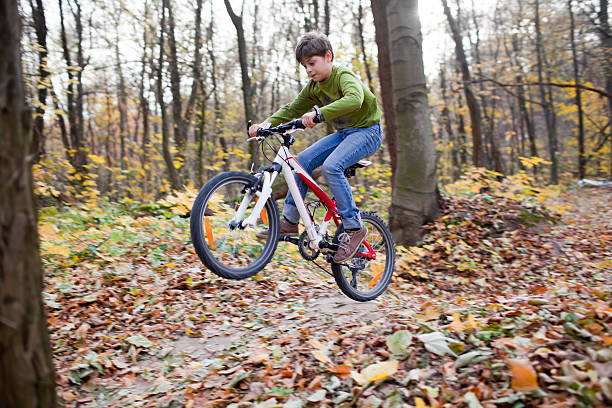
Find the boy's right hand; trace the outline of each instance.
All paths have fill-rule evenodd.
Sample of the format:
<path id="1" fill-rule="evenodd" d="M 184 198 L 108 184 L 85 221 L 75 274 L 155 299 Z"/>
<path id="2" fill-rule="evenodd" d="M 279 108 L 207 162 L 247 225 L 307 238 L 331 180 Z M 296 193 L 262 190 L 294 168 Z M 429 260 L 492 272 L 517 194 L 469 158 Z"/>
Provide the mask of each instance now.
<path id="1" fill-rule="evenodd" d="M 270 123 L 265 121 L 263 123 L 257 124 L 252 125 L 248 130 L 248 133 L 250 137 L 256 137 L 258 129 L 262 128 L 266 129 L 266 128 L 270 127 Z"/>

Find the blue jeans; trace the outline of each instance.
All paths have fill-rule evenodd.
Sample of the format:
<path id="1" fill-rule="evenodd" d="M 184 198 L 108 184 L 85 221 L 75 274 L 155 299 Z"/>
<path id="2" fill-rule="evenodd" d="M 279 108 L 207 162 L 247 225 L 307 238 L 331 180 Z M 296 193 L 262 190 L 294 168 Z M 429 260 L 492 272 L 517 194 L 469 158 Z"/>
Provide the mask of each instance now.
<path id="1" fill-rule="evenodd" d="M 297 160 L 304 169 L 310 174 L 317 168 L 321 166 L 323 175 L 336 201 L 339 214 L 342 218 L 345 229 L 357 229 L 363 226 L 359 210 L 355 204 L 350 185 L 344 175 L 344 170 L 358 161 L 375 153 L 382 144 L 382 129 L 379 122 L 369 127 L 363 128 L 346 128 L 320 139 L 298 155 Z M 293 198 L 289 192 L 285 201 L 282 215 L 293 223 L 299 223 L 299 215 Z M 295 181 L 303 198 L 307 192 L 307 186 L 296 174 Z"/>

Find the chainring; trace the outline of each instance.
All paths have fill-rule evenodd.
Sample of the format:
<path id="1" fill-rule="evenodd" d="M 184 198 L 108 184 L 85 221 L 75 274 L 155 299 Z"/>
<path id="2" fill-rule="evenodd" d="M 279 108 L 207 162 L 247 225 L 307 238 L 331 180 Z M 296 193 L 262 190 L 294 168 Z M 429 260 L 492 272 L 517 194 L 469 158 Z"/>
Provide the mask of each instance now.
<path id="1" fill-rule="evenodd" d="M 319 255 L 320 251 L 311 249 L 309 245 L 310 241 L 306 231 L 303 231 L 298 240 L 298 248 L 301 255 L 305 260 L 311 261 L 315 260 Z"/>

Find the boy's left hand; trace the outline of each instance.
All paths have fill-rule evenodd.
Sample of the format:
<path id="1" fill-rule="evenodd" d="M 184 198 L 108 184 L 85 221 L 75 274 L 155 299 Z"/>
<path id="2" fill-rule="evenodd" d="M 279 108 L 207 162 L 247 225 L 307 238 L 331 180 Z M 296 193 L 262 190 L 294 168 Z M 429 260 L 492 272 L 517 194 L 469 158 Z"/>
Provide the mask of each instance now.
<path id="1" fill-rule="evenodd" d="M 305 113 L 302 117 L 302 121 L 303 125 L 309 128 L 313 128 L 318 124 L 314 122 L 314 118 L 316 117 L 316 112 L 307 112 L 309 113 Z"/>

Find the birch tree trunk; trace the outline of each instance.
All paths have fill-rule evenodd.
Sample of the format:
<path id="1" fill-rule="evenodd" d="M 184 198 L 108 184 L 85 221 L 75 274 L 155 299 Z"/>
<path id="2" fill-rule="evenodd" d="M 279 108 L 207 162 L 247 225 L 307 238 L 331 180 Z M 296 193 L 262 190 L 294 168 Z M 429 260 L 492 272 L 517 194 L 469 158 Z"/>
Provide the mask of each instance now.
<path id="1" fill-rule="evenodd" d="M 10 408 L 56 407 L 55 375 L 45 315 L 42 303 L 43 278 L 39 253 L 36 208 L 32 187 L 31 162 L 28 158 L 31 139 L 31 112 L 25 106 L 25 101 L 20 48 L 21 18 L 18 12 L 16 0 L 1 0 L 0 5 L 0 106 L 0 311 L 0 406 Z"/>
<path id="2" fill-rule="evenodd" d="M 435 151 L 422 54 L 422 37 L 417 4 L 417 0 L 388 0 L 386 4 L 386 19 L 388 23 L 389 52 L 393 92 L 393 103 L 397 128 L 397 170 L 394 176 L 394 184 L 389 221 L 391 230 L 396 243 L 412 245 L 422 237 L 421 226 L 426 222 L 435 218 L 439 210 L 437 198 L 437 181 Z"/>

